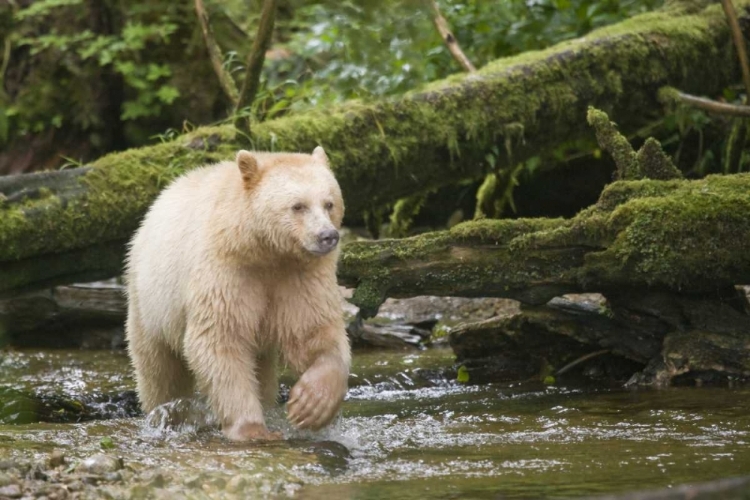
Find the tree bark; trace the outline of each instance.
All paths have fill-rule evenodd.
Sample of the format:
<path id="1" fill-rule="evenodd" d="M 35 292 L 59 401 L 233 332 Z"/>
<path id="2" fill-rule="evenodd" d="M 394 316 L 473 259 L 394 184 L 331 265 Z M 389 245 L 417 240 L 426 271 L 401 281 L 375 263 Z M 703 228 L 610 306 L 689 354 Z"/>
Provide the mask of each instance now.
<path id="1" fill-rule="evenodd" d="M 220 85 L 232 106 L 236 106 L 239 99 L 239 95 L 238 90 L 230 72 L 224 68 L 222 52 L 215 38 L 210 22 L 209 15 L 204 5 L 203 0 L 194 0 L 194 5 L 196 13 L 202 32 L 204 40 L 211 63 Z"/>
<path id="2" fill-rule="evenodd" d="M 242 133 L 250 133 L 250 117 L 237 115 L 243 108 L 251 106 L 255 99 L 260 85 L 260 79 L 266 53 L 270 46 L 274 27 L 277 4 L 277 0 L 264 0 L 257 32 L 247 59 L 245 75 L 242 86 L 235 104 L 235 125 Z"/>
<path id="3" fill-rule="evenodd" d="M 585 119 L 587 106 L 593 104 L 609 112 L 626 132 L 663 113 L 656 90 L 668 84 L 687 92 L 713 94 L 735 79 L 737 72 L 732 52 L 724 50 L 731 37 L 719 5 L 697 8 L 695 2 L 672 2 L 661 11 L 642 15 L 546 50 L 495 61 L 471 75 L 455 76 L 399 98 L 370 104 L 350 103 L 329 109 L 306 112 L 254 125 L 250 139 L 256 150 L 311 151 L 318 144 L 325 146 L 343 191 L 350 218 L 409 196 L 468 179 L 482 179 L 489 170 L 484 156 L 494 147 L 504 152 L 506 144 L 513 144 L 513 164 L 554 149 L 559 143 L 593 138 Z M 119 271 L 122 247 L 157 194 L 169 181 L 189 169 L 208 163 L 232 158 L 240 147 L 234 127 L 205 127 L 169 142 L 109 155 L 93 163 L 90 169 L 68 179 L 68 173 L 49 174 L 41 184 L 38 177 L 13 178 L 4 182 L 17 186 L 0 201 L 0 292 L 10 292 L 22 287 L 37 287 L 85 275 L 91 280 L 111 276 Z M 36 198 L 17 195 L 27 181 L 38 185 Z M 584 258 L 585 250 L 569 248 L 557 251 L 573 260 Z M 501 154 L 494 168 L 507 168 L 510 159 Z M 559 224 L 554 222 L 523 222 L 531 226 Z M 63 189 L 58 188 L 57 174 L 66 178 Z"/>

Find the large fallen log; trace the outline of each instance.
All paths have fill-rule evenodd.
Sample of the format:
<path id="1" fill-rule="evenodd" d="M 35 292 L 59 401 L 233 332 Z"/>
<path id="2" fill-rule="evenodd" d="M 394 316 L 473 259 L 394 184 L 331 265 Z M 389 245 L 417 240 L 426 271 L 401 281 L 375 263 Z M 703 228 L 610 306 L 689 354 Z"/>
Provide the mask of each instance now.
<path id="1" fill-rule="evenodd" d="M 339 277 L 342 284 L 357 287 L 352 300 L 366 314 L 373 314 L 386 297 L 402 297 L 419 294 L 504 297 L 539 306 L 562 294 L 590 291 L 603 293 L 637 289 L 665 290 L 686 295 L 709 295 L 733 289 L 736 284 L 750 283 L 750 216 L 750 173 L 725 176 L 710 176 L 701 180 L 658 180 L 618 181 L 607 186 L 597 203 L 571 219 L 482 220 L 461 224 L 447 231 L 429 233 L 405 239 L 350 243 L 343 254 L 339 267 Z"/>
<path id="2" fill-rule="evenodd" d="M 736 78 L 737 71 L 722 8 L 710 2 L 672 1 L 661 11 L 648 13 L 546 50 L 495 61 L 473 74 L 453 77 L 397 99 L 368 104 L 350 103 L 331 109 L 319 110 L 254 125 L 250 143 L 256 149 L 310 151 L 318 144 L 325 145 L 344 191 L 349 214 L 356 215 L 407 196 L 466 179 L 483 178 L 488 168 L 485 156 L 493 147 L 507 152 L 497 159 L 496 167 L 501 169 L 524 159 L 550 150 L 562 142 L 591 139 L 584 117 L 589 103 L 609 111 L 627 132 L 662 113 L 656 89 L 668 84 L 694 94 L 715 94 Z M 163 144 L 106 156 L 92 164 L 90 169 L 66 174 L 62 183 L 50 175 L 42 182 L 36 177 L 9 180 L 0 191 L 0 293 L 73 280 L 104 278 L 119 273 L 122 244 L 136 227 L 147 207 L 165 184 L 180 173 L 205 163 L 230 158 L 241 145 L 232 127 L 203 128 Z"/>
<path id="3" fill-rule="evenodd" d="M 604 190 L 598 203 L 571 219 L 488 220 L 465 223 L 447 231 L 426 234 L 407 239 L 349 244 L 340 262 L 340 281 L 357 288 L 351 300 L 367 315 L 374 314 L 385 297 L 421 294 L 507 297 L 522 301 L 521 311 L 513 316 L 465 326 L 451 334 L 451 344 L 471 381 L 518 380 L 543 372 L 547 365 L 560 367 L 592 352 L 605 351 L 641 368 L 630 382 L 662 386 L 683 375 L 700 378 L 716 373 L 722 376 L 750 378 L 750 310 L 746 295 L 734 285 L 750 282 L 750 217 L 750 173 L 727 176 L 711 176 L 701 180 L 647 180 L 614 182 Z M 559 309 L 545 303 L 568 292 L 600 292 L 608 301 L 600 310 L 583 312 Z"/>

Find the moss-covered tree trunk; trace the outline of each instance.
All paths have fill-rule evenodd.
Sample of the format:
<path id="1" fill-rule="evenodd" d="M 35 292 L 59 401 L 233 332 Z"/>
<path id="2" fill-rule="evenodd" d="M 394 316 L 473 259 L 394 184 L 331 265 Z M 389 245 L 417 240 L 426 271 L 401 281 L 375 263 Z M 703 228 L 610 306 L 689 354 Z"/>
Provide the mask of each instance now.
<path id="1" fill-rule="evenodd" d="M 472 75 L 458 75 L 397 99 L 370 104 L 352 103 L 278 119 L 254 126 L 251 141 L 255 149 L 310 151 L 319 143 L 327 148 L 352 216 L 408 196 L 462 180 L 483 178 L 487 169 L 485 155 L 494 147 L 504 152 L 510 144 L 513 163 L 551 149 L 559 143 L 591 137 L 585 121 L 586 106 L 594 104 L 610 112 L 627 131 L 662 113 L 657 100 L 657 89 L 668 84 L 695 94 L 713 94 L 734 80 L 737 73 L 729 34 L 721 7 L 711 2 L 670 2 L 663 10 L 643 15 L 549 49 L 495 61 Z M 0 197 L 0 293 L 74 279 L 106 277 L 119 271 L 123 245 L 160 189 L 180 173 L 208 162 L 231 158 L 239 147 L 232 127 L 204 128 L 170 142 L 102 157 L 79 176 L 66 180 L 61 190 L 51 178 L 39 184 L 28 198 L 8 189 Z M 508 168 L 509 155 L 501 155 L 495 168 Z M 18 187 L 27 179 L 9 181 Z"/>

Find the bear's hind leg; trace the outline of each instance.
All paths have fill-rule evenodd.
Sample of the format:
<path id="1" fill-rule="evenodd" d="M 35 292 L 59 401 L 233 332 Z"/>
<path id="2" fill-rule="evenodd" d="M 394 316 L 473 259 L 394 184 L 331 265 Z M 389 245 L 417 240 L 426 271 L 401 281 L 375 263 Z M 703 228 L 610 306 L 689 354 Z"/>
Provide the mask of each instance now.
<path id="1" fill-rule="evenodd" d="M 129 354 L 135 370 L 138 395 L 142 410 L 147 413 L 160 405 L 181 397 L 191 397 L 194 393 L 193 379 L 184 362 L 167 344 L 162 341 L 153 333 L 145 331 L 131 308 L 129 312 L 126 327 Z"/>
<path id="2" fill-rule="evenodd" d="M 261 355 L 258 359 L 256 371 L 261 393 L 261 401 L 264 409 L 267 410 L 276 406 L 278 395 L 279 386 L 278 379 L 278 355 L 275 349 Z"/>

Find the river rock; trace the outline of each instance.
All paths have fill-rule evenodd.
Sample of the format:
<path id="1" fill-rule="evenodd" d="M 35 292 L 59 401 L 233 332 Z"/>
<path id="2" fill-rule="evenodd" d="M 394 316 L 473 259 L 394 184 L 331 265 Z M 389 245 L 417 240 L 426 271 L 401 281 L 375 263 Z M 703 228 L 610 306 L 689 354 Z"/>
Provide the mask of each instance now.
<path id="1" fill-rule="evenodd" d="M 226 490 L 231 493 L 237 493 L 242 491 L 246 487 L 248 483 L 248 479 L 242 475 L 236 475 L 229 480 L 226 485 Z"/>
<path id="2" fill-rule="evenodd" d="M 86 473 L 100 475 L 120 470 L 123 466 L 123 462 L 122 458 L 112 456 L 103 454 L 97 454 L 85 459 L 76 467 L 76 471 L 80 473 Z"/>
<path id="3" fill-rule="evenodd" d="M 6 473 L 2 472 L 0 472 L 0 487 L 3 487 L 8 485 L 14 483 L 14 480 L 12 476 Z"/>
<path id="4" fill-rule="evenodd" d="M 20 486 L 16 484 L 11 484 L 6 486 L 0 487 L 0 498 L 20 498 L 22 495 L 22 491 Z"/>
<path id="5" fill-rule="evenodd" d="M 55 468 L 65 464 L 65 456 L 62 451 L 58 450 L 54 450 L 48 458 L 48 464 L 50 468 Z"/>

